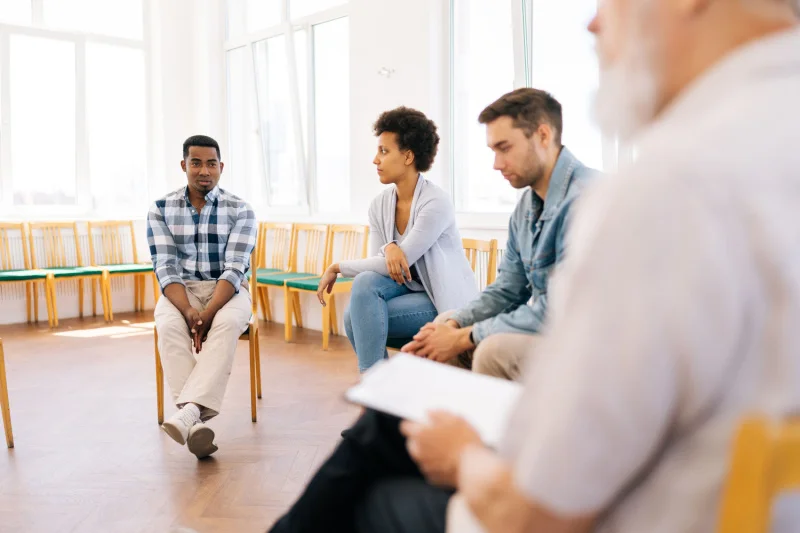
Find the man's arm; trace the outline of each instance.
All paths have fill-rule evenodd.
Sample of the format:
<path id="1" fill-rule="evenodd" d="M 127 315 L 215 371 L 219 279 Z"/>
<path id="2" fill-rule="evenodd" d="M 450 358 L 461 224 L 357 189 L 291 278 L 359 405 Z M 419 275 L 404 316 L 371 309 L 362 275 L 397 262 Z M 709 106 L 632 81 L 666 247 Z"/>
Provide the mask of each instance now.
<path id="1" fill-rule="evenodd" d="M 190 306 L 183 281 L 178 271 L 178 265 L 177 248 L 171 231 L 166 223 L 163 212 L 163 206 L 159 202 L 152 204 L 147 217 L 147 237 L 155 274 L 158 280 L 163 293 L 175 307 L 185 315 Z"/>
<path id="2" fill-rule="evenodd" d="M 448 532 L 469 533 L 523 533 L 536 532 L 559 533 L 590 533 L 598 516 L 594 513 L 575 516 L 561 515 L 530 501 L 514 482 L 511 466 L 490 450 L 481 446 L 471 446 L 463 452 L 460 458 L 458 485 L 459 491 L 450 501 L 447 517 Z"/>
<path id="3" fill-rule="evenodd" d="M 512 216 L 509 225 L 509 235 L 506 248 L 496 281 L 485 289 L 479 297 L 455 313 L 451 318 L 461 327 L 466 327 L 491 318 L 524 305 L 530 298 L 532 294 L 520 254 L 517 238 L 516 216 Z M 476 338 L 477 343 L 481 340 Z"/>
<path id="4" fill-rule="evenodd" d="M 209 308 L 213 303 L 216 312 L 239 291 L 249 265 L 252 252 L 255 247 L 257 236 L 257 230 L 254 212 L 246 204 L 239 212 L 234 226 L 229 235 L 225 251 L 224 269 L 218 281 L 226 281 L 232 289 L 232 293 L 227 286 L 218 282 L 210 303 Z"/>
<path id="5" fill-rule="evenodd" d="M 521 305 L 506 313 L 502 313 L 473 325 L 473 337 L 476 344 L 490 335 L 500 333 L 536 334 L 541 332 L 544 326 L 546 318 L 548 299 L 546 291 L 535 299 L 531 305 Z M 552 222 L 556 231 L 555 254 L 555 261 L 551 273 L 556 270 L 565 256 L 566 238 L 573 211 L 572 207 L 577 195 L 564 200 Z"/>

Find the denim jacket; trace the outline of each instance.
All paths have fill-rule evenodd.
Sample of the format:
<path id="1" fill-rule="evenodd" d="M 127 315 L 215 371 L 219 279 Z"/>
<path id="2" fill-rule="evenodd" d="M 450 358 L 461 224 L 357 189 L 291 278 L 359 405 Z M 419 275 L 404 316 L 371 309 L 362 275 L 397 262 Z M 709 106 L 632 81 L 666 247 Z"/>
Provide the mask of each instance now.
<path id="1" fill-rule="evenodd" d="M 578 161 L 567 148 L 563 147 L 552 173 L 546 197 L 544 202 L 530 189 L 526 190 L 510 218 L 507 244 L 495 283 L 486 288 L 478 298 L 456 312 L 452 318 L 462 327 L 473 325 L 473 339 L 476 345 L 490 335 L 498 333 L 511 333 L 534 334 L 540 332 L 545 321 L 547 305 L 547 284 L 551 271 L 564 256 L 565 240 L 572 204 L 595 172 Z"/>

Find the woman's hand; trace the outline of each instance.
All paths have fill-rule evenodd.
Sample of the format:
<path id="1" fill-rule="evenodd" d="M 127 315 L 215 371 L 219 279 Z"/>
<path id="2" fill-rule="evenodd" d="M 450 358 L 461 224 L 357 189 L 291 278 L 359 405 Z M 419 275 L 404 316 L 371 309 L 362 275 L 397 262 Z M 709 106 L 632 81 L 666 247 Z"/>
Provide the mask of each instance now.
<path id="1" fill-rule="evenodd" d="M 339 271 L 340 272 L 338 263 L 333 265 L 329 266 L 321 278 L 318 286 L 317 295 L 320 302 L 323 307 L 327 305 L 324 296 L 325 291 L 330 294 L 337 279 Z"/>
<path id="2" fill-rule="evenodd" d="M 391 278 L 399 284 L 403 284 L 412 279 L 410 269 L 405 254 L 397 244 L 393 243 L 386 246 L 384 251 L 387 269 Z"/>

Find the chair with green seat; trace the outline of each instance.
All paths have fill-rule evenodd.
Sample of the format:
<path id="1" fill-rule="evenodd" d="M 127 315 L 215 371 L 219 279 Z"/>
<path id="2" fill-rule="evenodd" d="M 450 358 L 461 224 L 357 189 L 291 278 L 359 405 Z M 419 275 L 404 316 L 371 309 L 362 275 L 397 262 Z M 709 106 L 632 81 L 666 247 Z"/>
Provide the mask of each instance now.
<path id="1" fill-rule="evenodd" d="M 335 262 L 365 258 L 367 253 L 369 232 L 368 226 L 358 225 L 331 225 L 328 234 L 324 265 L 329 265 Z M 322 310 L 322 347 L 324 351 L 328 349 L 330 333 L 338 334 L 338 323 L 335 304 L 335 294 L 350 292 L 354 278 L 341 277 L 337 281 L 331 293 L 323 295 L 327 304 Z M 322 274 L 309 278 L 287 280 L 284 287 L 285 301 L 295 298 L 299 301 L 299 292 L 311 292 L 316 293 Z M 286 342 L 291 341 L 291 314 L 287 308 L 285 317 L 286 321 Z M 302 323 L 297 325 L 302 328 Z"/>
<path id="2" fill-rule="evenodd" d="M 146 278 L 151 277 L 155 303 L 160 293 L 160 288 L 151 261 L 139 262 L 136 244 L 134 225 L 133 221 L 100 221 L 87 223 L 88 229 L 90 262 L 92 266 L 101 268 L 106 274 L 101 279 L 108 304 L 107 313 L 107 320 L 113 321 L 112 289 L 111 284 L 112 277 L 125 276 L 133 276 L 134 282 L 134 311 L 144 311 Z"/>
<path id="3" fill-rule="evenodd" d="M 42 270 L 35 270 L 31 268 L 25 223 L 0 223 L 0 284 L 25 284 L 27 323 L 38 322 L 39 316 L 39 287 L 43 287 L 47 305 L 48 319 L 52 321 L 50 294 L 46 289 L 47 281 L 47 273 Z"/>
<path id="4" fill-rule="evenodd" d="M 264 294 L 269 287 L 283 288 L 287 280 L 313 277 L 321 275 L 325 267 L 324 263 L 326 250 L 327 237 L 329 226 L 322 224 L 294 224 L 290 239 L 288 271 L 284 272 L 259 274 L 256 278 L 259 285 L 260 294 Z M 294 316 L 298 327 L 302 327 L 302 320 L 299 295 L 295 294 L 285 302 L 284 309 Z M 291 338 L 292 321 L 290 320 L 287 327 L 289 331 L 287 338 Z M 302 247 L 303 253 L 302 265 L 299 261 L 299 251 Z"/>
<path id="5" fill-rule="evenodd" d="M 56 301 L 56 284 L 68 281 L 77 281 L 79 302 L 79 314 L 82 319 L 84 312 L 84 282 L 88 280 L 92 281 L 92 314 L 96 317 L 96 288 L 99 281 L 104 317 L 108 321 L 108 304 L 103 277 L 108 275 L 101 267 L 85 266 L 79 238 L 78 226 L 77 222 L 46 222 L 42 223 L 31 223 L 28 227 L 32 269 L 42 268 L 47 274 L 46 290 L 50 292 L 50 303 L 52 311 L 51 327 L 58 327 L 58 315 Z"/>
<path id="6" fill-rule="evenodd" d="M 258 276 L 266 277 L 278 274 L 290 273 L 292 266 L 292 251 L 294 231 L 293 223 L 284 223 L 262 222 L 259 226 L 256 258 L 256 262 L 252 268 L 256 271 Z M 269 297 L 269 285 L 258 286 L 258 294 L 254 295 L 258 300 L 264 320 L 272 322 L 272 315 Z"/>

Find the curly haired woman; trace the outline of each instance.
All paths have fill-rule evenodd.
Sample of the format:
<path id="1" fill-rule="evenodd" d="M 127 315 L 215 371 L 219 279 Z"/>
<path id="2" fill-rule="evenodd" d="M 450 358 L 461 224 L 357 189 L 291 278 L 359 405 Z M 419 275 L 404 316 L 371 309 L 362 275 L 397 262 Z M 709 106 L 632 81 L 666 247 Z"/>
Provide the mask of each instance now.
<path id="1" fill-rule="evenodd" d="M 439 142 L 436 125 L 420 111 L 401 107 L 383 113 L 374 125 L 374 132 L 378 139 L 378 151 L 374 161 L 380 182 L 389 186 L 372 201 L 369 211 L 370 233 L 369 258 L 331 264 L 321 279 L 318 295 L 324 306 L 323 291 L 331 291 L 339 273 L 354 278 L 349 307 L 345 314 L 345 329 L 358 357 L 359 370 L 363 372 L 388 355 L 386 351 L 387 341 L 401 342 L 410 340 L 424 325 L 434 320 L 439 313 L 461 307 L 475 298 L 478 293 L 473 273 L 463 251 L 461 238 L 456 225 L 454 209 L 448 194 L 421 175 L 433 165 Z"/>

